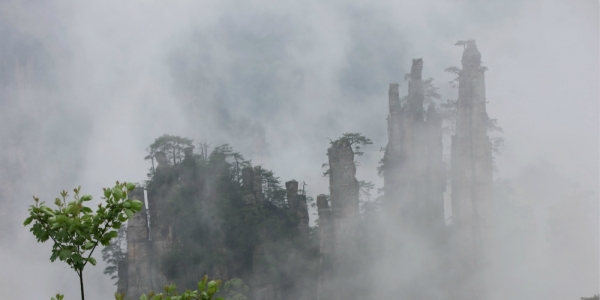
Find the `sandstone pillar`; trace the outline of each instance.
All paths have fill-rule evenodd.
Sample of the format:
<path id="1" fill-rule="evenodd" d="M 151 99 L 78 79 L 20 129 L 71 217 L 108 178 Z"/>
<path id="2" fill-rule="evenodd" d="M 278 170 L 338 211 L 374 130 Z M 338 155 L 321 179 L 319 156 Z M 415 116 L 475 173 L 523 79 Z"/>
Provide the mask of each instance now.
<path id="1" fill-rule="evenodd" d="M 149 245 L 149 235 L 147 219 L 147 211 L 144 204 L 142 210 L 134 215 L 127 223 L 127 265 L 128 274 L 122 279 L 127 281 L 125 293 L 127 298 L 131 299 L 135 299 L 153 289 L 151 282 L 151 274 L 150 261 L 151 259 Z M 143 188 L 137 188 L 129 194 L 130 198 L 144 202 Z M 122 288 L 119 285 L 118 291 Z"/>
<path id="2" fill-rule="evenodd" d="M 453 299 L 467 300 L 472 299 L 485 299 L 484 278 L 487 261 L 485 253 L 493 237 L 491 207 L 493 198 L 492 163 L 491 143 L 487 134 L 488 117 L 486 109 L 484 70 L 481 66 L 481 55 L 474 41 L 468 41 L 462 57 L 462 69 L 459 75 L 459 91 L 456 133 L 452 138 L 451 168 L 453 241 L 456 253 L 457 273 L 454 277 L 456 289 L 453 289 Z"/>

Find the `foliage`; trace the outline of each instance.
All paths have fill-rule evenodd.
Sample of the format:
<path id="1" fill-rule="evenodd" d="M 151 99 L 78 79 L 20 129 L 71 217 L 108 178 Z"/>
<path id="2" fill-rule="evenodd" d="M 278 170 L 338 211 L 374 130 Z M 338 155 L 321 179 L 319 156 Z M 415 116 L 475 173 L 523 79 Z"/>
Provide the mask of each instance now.
<path id="1" fill-rule="evenodd" d="M 444 121 L 443 128 L 443 132 L 450 135 L 456 131 L 456 123 L 458 115 L 458 100 L 447 99 L 446 103 L 440 103 L 440 110 L 442 117 Z"/>
<path id="2" fill-rule="evenodd" d="M 424 104 L 427 104 L 435 102 L 437 100 L 441 99 L 441 95 L 438 92 L 439 88 L 433 84 L 433 82 L 434 78 L 431 77 L 424 81 L 423 80 L 424 90 Z"/>
<path id="3" fill-rule="evenodd" d="M 256 195 L 242 184 L 242 170 L 247 167 L 251 167 L 251 163 L 226 143 L 225 145 L 214 147 L 209 155 L 192 155 L 151 173 L 146 186 L 149 202 L 149 214 L 160 212 L 158 216 L 152 215 L 151 223 L 158 222 L 169 225 L 174 240 L 166 254 L 155 259 L 161 259 L 161 272 L 170 281 L 183 288 L 192 288 L 195 284 L 194 279 L 205 274 L 232 274 L 245 280 L 251 276 L 255 268 L 265 270 L 262 274 L 281 286 L 284 291 L 295 284 L 295 278 L 279 271 L 282 265 L 287 265 L 286 269 L 300 270 L 307 269 L 305 257 L 306 249 L 315 246 L 299 238 L 296 214 L 289 210 L 286 200 L 286 191 L 280 179 L 270 170 L 261 169 L 262 198 L 251 205 L 246 199 Z M 258 246 L 262 247 L 265 259 L 258 262 L 253 254 Z M 239 293 L 238 286 L 232 282 L 225 290 L 231 285 L 232 291 Z"/>
<path id="4" fill-rule="evenodd" d="M 372 196 L 371 191 L 375 188 L 374 184 L 370 181 L 369 182 L 362 180 L 360 181 L 359 182 L 359 191 L 361 198 L 362 201 L 370 201 Z"/>
<path id="5" fill-rule="evenodd" d="M 581 297 L 581 300 L 600 300 L 600 295 L 596 295 L 588 298 L 584 297 Z"/>
<path id="6" fill-rule="evenodd" d="M 456 123 L 458 115 L 458 100 L 453 100 L 449 99 L 444 103 L 440 104 L 441 112 L 442 116 L 444 120 L 443 129 L 444 133 L 452 135 L 456 132 Z M 504 138 L 498 135 L 503 133 L 503 128 L 498 125 L 497 119 L 488 118 L 486 126 L 487 126 L 487 133 L 490 134 L 490 141 L 492 145 L 492 154 L 499 155 L 503 151 L 504 147 Z"/>
<path id="7" fill-rule="evenodd" d="M 372 143 L 370 139 L 366 137 L 359 133 L 344 133 L 342 137 L 341 137 L 336 140 L 330 140 L 330 144 L 333 145 L 339 142 L 344 141 L 348 142 L 351 147 L 353 146 L 353 152 L 356 156 L 360 156 L 365 153 L 360 151 L 361 146 L 371 145 Z M 323 163 L 321 168 L 327 168 L 323 173 L 323 177 L 329 177 L 330 173 L 329 163 Z M 355 166 L 359 166 L 361 164 L 357 161 L 355 161 Z"/>
<path id="8" fill-rule="evenodd" d="M 146 160 L 150 159 L 152 162 L 152 169 L 154 172 L 154 158 L 157 152 L 162 152 L 166 154 L 167 158 L 175 164 L 182 161 L 184 157 L 183 150 L 189 147 L 193 147 L 193 140 L 171 135 L 165 134 L 158 138 L 147 148 L 148 156 L 145 157 Z"/>
<path id="9" fill-rule="evenodd" d="M 321 167 L 323 168 L 327 168 L 323 173 L 323 177 L 327 177 L 331 174 L 330 173 L 329 163 L 323 163 Z"/>
<path id="10" fill-rule="evenodd" d="M 242 280 L 238 278 L 234 278 L 224 283 L 224 288 L 226 300 L 247 300 L 246 294 L 247 294 L 251 291 L 247 285 L 244 285 Z"/>
<path id="11" fill-rule="evenodd" d="M 107 266 L 104 271 L 104 274 L 109 275 L 111 279 L 118 279 L 118 269 L 119 263 L 127 259 L 127 244 L 126 238 L 127 226 L 126 222 L 118 231 L 117 237 L 112 240 L 108 246 L 102 249 L 102 259 L 107 262 Z"/>
<path id="12" fill-rule="evenodd" d="M 470 39 L 465 41 L 461 40 L 457 41 L 455 44 L 455 46 L 461 46 L 465 47 L 470 43 L 476 42 L 472 39 Z"/>
<path id="13" fill-rule="evenodd" d="M 457 85 L 459 81 L 460 75 L 462 71 L 463 70 L 455 66 L 451 66 L 453 67 L 449 67 L 444 70 L 446 72 L 451 73 L 456 75 L 456 77 L 450 81 L 449 82 L 452 88 L 455 88 Z"/>
<path id="14" fill-rule="evenodd" d="M 229 144 L 225 144 L 215 148 L 215 152 L 224 154 L 226 158 L 230 158 L 233 159 L 233 165 L 232 174 L 234 179 L 239 183 L 241 183 L 241 172 L 243 168 L 251 166 L 250 160 L 246 160 L 243 155 L 238 152 L 234 152 L 232 148 Z"/>
<path id="15" fill-rule="evenodd" d="M 164 287 L 165 293 L 156 294 L 152 291 L 147 295 L 145 294 L 140 297 L 140 300 L 212 300 L 215 295 L 219 292 L 220 280 L 216 280 L 208 281 L 208 277 L 206 274 L 197 285 L 198 289 L 193 291 L 187 290 L 180 295 L 177 291 L 177 286 L 173 284 Z M 115 293 L 115 300 L 124 300 L 125 295 L 121 293 Z M 214 300 L 226 300 L 226 298 L 218 297 Z"/>
<path id="16" fill-rule="evenodd" d="M 337 142 L 345 141 L 349 143 L 352 148 L 353 145 L 354 149 L 354 154 L 359 156 L 364 154 L 365 153 L 360 151 L 361 147 L 362 146 L 371 145 L 372 143 L 370 139 L 366 137 L 359 133 L 344 133 L 343 136 L 334 141 L 330 141 L 332 145 L 336 143 Z"/>
<path id="17" fill-rule="evenodd" d="M 93 199 L 91 195 L 80 196 L 80 187 L 74 189 L 74 201 L 67 201 L 68 194 L 65 190 L 61 192 L 61 198 L 56 198 L 54 204 L 58 207 L 54 210 L 34 196 L 35 204 L 30 206 L 29 210 L 30 216 L 25 220 L 24 225 L 34 224 L 30 230 L 39 242 L 45 242 L 50 239 L 54 242 L 50 259 L 53 263 L 57 258 L 67 263 L 78 275 L 80 280 L 81 296 L 84 300 L 83 277 L 83 269 L 89 263 L 95 266 L 96 260 L 91 256 L 98 245 L 108 246 L 111 239 L 118 236 L 117 229 L 137 212 L 141 210 L 142 205 L 140 201 L 127 199 L 128 192 L 134 189 L 135 185 L 131 183 L 118 183 L 112 188 L 104 188 L 104 198 L 107 205 L 99 204 L 95 213 L 84 203 Z"/>
<path id="18" fill-rule="evenodd" d="M 434 78 L 431 77 L 423 81 L 424 95 L 424 104 L 428 104 L 440 99 L 442 97 L 441 96 L 438 92 L 439 88 L 433 84 Z M 400 103 L 405 103 L 408 99 L 408 95 L 405 96 L 401 98 L 400 99 Z M 410 78 L 410 74 L 405 74 L 404 80 L 405 79 L 406 80 Z"/>
<path id="19" fill-rule="evenodd" d="M 359 201 L 360 209 L 360 213 L 364 216 L 368 214 L 372 214 L 371 215 L 379 213 L 381 209 L 383 196 L 381 198 L 382 189 L 378 189 L 379 195 L 373 199 L 373 190 L 375 189 L 375 185 L 371 182 L 369 182 L 362 180 L 359 183 L 359 190 L 360 196 Z"/>
<path id="20" fill-rule="evenodd" d="M 278 176 L 277 178 L 271 170 L 261 169 L 262 174 L 263 193 L 266 201 L 272 204 L 277 207 L 283 208 L 285 206 L 285 202 L 286 190 L 282 186 Z"/>

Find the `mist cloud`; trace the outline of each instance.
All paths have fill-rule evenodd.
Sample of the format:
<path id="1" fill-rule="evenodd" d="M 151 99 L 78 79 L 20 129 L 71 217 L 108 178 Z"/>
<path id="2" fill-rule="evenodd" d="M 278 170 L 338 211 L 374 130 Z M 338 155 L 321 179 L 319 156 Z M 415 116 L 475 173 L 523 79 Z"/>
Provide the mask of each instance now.
<path id="1" fill-rule="evenodd" d="M 488 112 L 504 129 L 507 150 L 495 160 L 499 178 L 512 178 L 517 197 L 527 198 L 536 223 L 546 222 L 562 196 L 574 194 L 569 189 L 548 193 L 565 181 L 591 193 L 587 201 L 597 208 L 599 175 L 598 70 L 598 2 L 520 1 L 496 2 L 463 0 L 404 2 L 377 1 L 367 4 L 360 1 L 309 1 L 281 3 L 224 1 L 214 2 L 182 1 L 90 1 L 75 3 L 64 1 L 6 1 L 0 4 L 0 163 L 1 171 L 0 210 L 2 264 L 10 267 L 0 272 L 2 295 L 38 299 L 63 290 L 69 296 L 78 293 L 67 267 L 47 262 L 48 245 L 38 245 L 20 224 L 32 194 L 51 200 L 61 190 L 79 185 L 99 198 L 100 187 L 111 185 L 114 180 L 144 181 L 149 164 L 143 159 L 147 145 L 164 132 L 210 142 L 214 146 L 227 142 L 252 160 L 258 154 L 252 146 L 255 138 L 263 136 L 269 149 L 258 162 L 285 180 L 307 181 L 310 196 L 328 192 L 328 181 L 321 168 L 329 142 L 345 132 L 360 132 L 374 141 L 363 157 L 356 177 L 382 185 L 375 169 L 386 141 L 387 84 L 399 81 L 402 95 L 408 91 L 403 79 L 412 58 L 424 58 L 424 77 L 434 77 L 444 99 L 455 99 L 458 92 L 446 83 L 454 78 L 443 69 L 460 63 L 461 48 L 452 46 L 458 39 L 476 39 L 485 63 Z M 531 284 L 536 288 L 559 292 L 547 294 L 549 299 L 575 298 L 599 292 L 587 283 L 597 279 L 598 251 L 587 253 L 597 266 L 584 269 L 584 281 L 560 276 Z M 111 283 L 98 266 L 87 278 L 91 299 L 111 298 Z M 544 160 L 563 179 L 557 180 L 538 170 L 530 175 L 525 167 Z M 549 271 L 571 275 L 567 259 L 556 253 L 547 256 L 557 262 Z M 597 215 L 589 217 L 597 229 L 581 228 L 568 229 L 592 235 L 598 232 Z M 531 176 L 540 180 L 523 185 Z M 535 239 L 542 239 L 544 232 L 540 228 Z M 578 253 L 570 247 L 562 255 Z M 525 287 L 515 297 L 531 292 Z M 542 286 L 548 282 L 561 282 L 555 286 Z M 36 281 L 36 289 L 25 289 Z"/>

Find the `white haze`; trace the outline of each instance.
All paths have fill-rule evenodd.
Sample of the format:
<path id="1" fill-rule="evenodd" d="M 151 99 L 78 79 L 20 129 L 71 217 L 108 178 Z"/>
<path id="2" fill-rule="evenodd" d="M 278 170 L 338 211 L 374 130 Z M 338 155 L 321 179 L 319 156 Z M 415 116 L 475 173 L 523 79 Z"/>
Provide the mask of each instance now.
<path id="1" fill-rule="evenodd" d="M 185 136 L 214 145 L 227 143 L 285 180 L 306 181 L 309 197 L 328 192 L 328 180 L 321 175 L 328 141 L 346 132 L 361 132 L 375 143 L 365 149 L 357 177 L 382 185 L 375 169 L 386 141 L 387 91 L 390 82 L 400 82 L 401 94 L 407 91 L 403 78 L 413 58 L 424 58 L 424 77 L 434 77 L 444 99 L 455 99 L 458 92 L 447 83 L 454 77 L 443 69 L 460 65 L 462 48 L 453 46 L 457 40 L 476 39 L 486 67 L 488 114 L 504 128 L 505 150 L 496 160 L 498 178 L 511 178 L 515 192 L 512 201 L 531 211 L 535 221 L 531 258 L 529 267 L 503 256 L 504 275 L 495 282 L 497 297 L 507 299 L 577 299 L 598 293 L 599 75 L 599 51 L 598 2 L 589 0 L 563 1 L 483 1 L 479 0 L 413 1 L 87 1 L 3 1 L 0 5 L 0 38 L 12 41 L 0 47 L 0 74 L 27 73 L 10 67 L 20 54 L 29 51 L 41 61 L 32 68 L 36 76 L 7 81 L 0 96 L 1 227 L 0 242 L 0 296 L 7 299 L 48 299 L 53 293 L 64 292 L 70 300 L 78 297 L 77 277 L 63 262 L 49 263 L 50 245 L 38 244 L 21 224 L 33 194 L 50 201 L 61 190 L 81 185 L 84 191 L 99 197 L 100 188 L 119 180 L 143 182 L 150 163 L 144 160 L 146 146 L 163 133 Z M 115 288 L 100 266 L 85 269 L 88 299 L 111 299 Z M 264 127 L 269 154 L 254 158 L 249 127 Z M 570 240 L 548 240 L 547 224 L 552 215 L 571 224 L 561 236 L 570 236 Z M 190 97 L 193 84 L 199 91 Z"/>

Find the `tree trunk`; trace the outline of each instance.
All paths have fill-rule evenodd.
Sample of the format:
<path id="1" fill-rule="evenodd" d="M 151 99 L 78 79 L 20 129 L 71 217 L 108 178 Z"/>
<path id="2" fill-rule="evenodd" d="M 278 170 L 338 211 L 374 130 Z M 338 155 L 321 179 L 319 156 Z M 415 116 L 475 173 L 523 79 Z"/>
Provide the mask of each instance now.
<path id="1" fill-rule="evenodd" d="M 83 279 L 82 275 L 82 271 L 81 269 L 78 273 L 80 282 L 81 298 L 83 300 L 85 300 L 84 293 Z"/>

